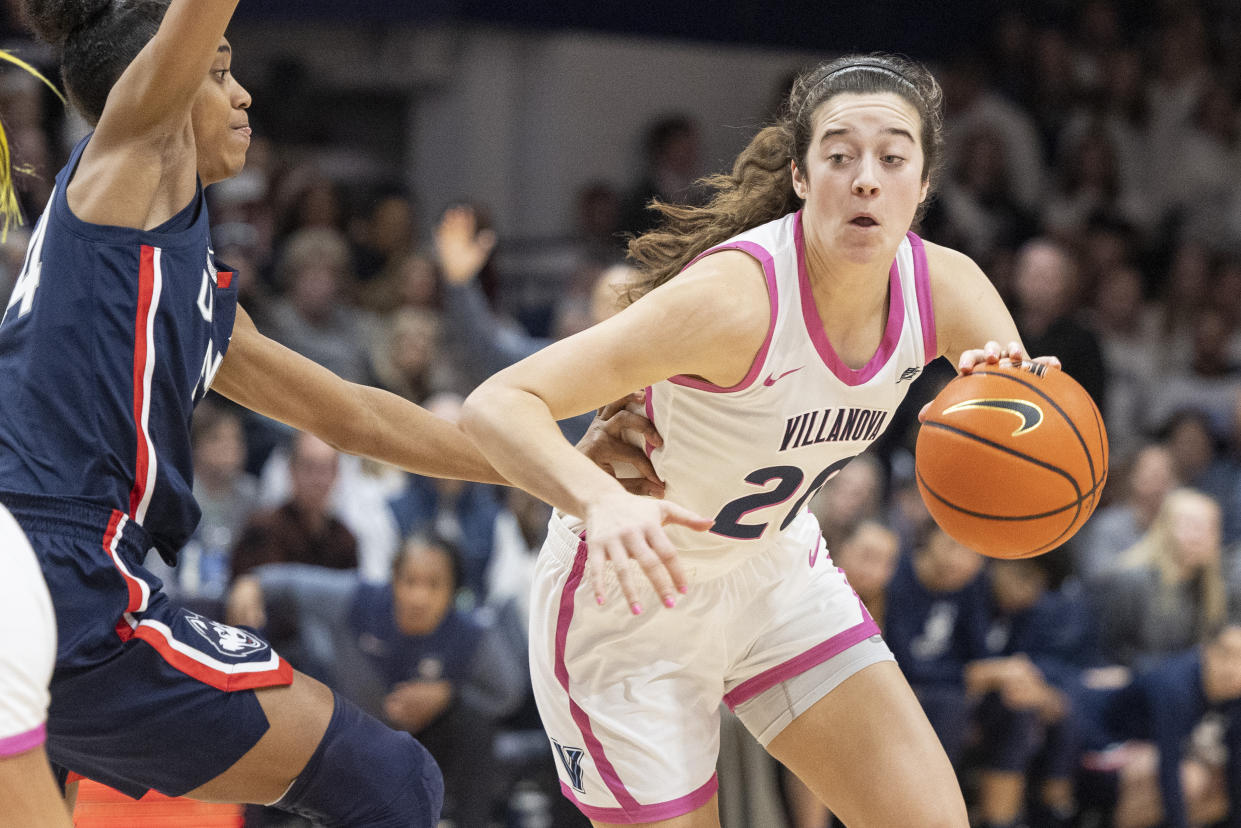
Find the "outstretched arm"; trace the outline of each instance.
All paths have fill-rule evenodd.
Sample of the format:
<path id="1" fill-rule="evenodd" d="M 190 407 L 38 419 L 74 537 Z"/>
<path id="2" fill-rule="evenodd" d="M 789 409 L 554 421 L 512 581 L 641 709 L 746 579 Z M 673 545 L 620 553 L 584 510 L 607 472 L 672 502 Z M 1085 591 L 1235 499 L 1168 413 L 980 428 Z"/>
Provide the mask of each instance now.
<path id="1" fill-rule="evenodd" d="M 444 420 L 392 393 L 376 388 L 347 382 L 321 366 L 261 334 L 245 310 L 238 308 L 231 344 L 213 384 L 213 389 L 243 406 L 298 429 L 313 433 L 342 452 L 370 457 L 424 475 L 494 483 L 506 483 L 454 423 Z"/>

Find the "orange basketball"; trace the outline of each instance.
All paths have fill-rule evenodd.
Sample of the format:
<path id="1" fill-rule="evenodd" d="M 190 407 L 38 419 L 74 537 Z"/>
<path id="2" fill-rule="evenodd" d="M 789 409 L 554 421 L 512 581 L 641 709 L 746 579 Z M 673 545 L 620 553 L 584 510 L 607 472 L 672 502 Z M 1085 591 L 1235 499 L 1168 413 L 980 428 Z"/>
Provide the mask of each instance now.
<path id="1" fill-rule="evenodd" d="M 997 558 L 1024 558 L 1047 552 L 1063 544 L 1085 523 L 1097 504 L 1108 473 L 1108 443 L 1102 418 L 1092 399 L 1080 385 L 1060 369 L 1025 362 L 1023 366 L 986 366 L 950 381 L 930 405 L 916 441 L 916 475 L 921 495 L 934 519 L 950 536 L 980 553 Z"/>

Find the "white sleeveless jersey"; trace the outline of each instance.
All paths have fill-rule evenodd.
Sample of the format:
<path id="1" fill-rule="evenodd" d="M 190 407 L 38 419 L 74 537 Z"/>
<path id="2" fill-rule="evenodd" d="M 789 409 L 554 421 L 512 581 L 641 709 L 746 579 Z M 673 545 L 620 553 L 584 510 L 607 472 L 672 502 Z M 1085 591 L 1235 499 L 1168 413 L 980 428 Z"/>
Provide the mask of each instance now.
<path id="1" fill-rule="evenodd" d="M 911 384 L 937 352 L 930 288 L 923 242 L 911 232 L 900 244 L 890 272 L 889 316 L 879 348 L 867 364 L 855 371 L 842 362 L 826 338 L 806 273 L 801 211 L 744 232 L 697 258 L 728 249 L 743 250 L 762 264 L 771 298 L 771 328 L 746 377 L 737 386 L 722 388 L 688 376 L 672 377 L 647 389 L 647 413 L 665 440 L 663 446 L 650 452 L 653 465 L 667 485 L 666 498 L 716 521 L 709 534 L 668 526 L 668 533 L 684 559 L 700 568 L 734 564 L 752 553 L 791 534 L 796 519 L 807 512 L 807 504 L 824 484 L 884 431 Z M 799 538 L 806 530 L 807 517 L 795 529 Z"/>

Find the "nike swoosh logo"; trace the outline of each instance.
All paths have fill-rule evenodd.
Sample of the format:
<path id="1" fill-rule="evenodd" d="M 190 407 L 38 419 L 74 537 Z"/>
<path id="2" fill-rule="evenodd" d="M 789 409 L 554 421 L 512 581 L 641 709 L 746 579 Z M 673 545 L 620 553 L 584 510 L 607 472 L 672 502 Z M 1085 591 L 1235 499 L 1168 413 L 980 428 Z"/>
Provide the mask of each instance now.
<path id="1" fill-rule="evenodd" d="M 766 386 L 771 386 L 781 379 L 804 368 L 806 366 L 800 366 L 783 373 L 778 376 L 770 375 L 764 380 L 763 385 Z"/>
<path id="2" fill-rule="evenodd" d="M 1006 399 L 974 399 L 958 403 L 944 410 L 944 415 L 967 409 L 980 408 L 987 408 L 1003 410 L 1015 415 L 1023 422 L 1011 435 L 1015 437 L 1033 430 L 1040 425 L 1044 417 L 1042 409 L 1033 403 L 1024 400 Z"/>

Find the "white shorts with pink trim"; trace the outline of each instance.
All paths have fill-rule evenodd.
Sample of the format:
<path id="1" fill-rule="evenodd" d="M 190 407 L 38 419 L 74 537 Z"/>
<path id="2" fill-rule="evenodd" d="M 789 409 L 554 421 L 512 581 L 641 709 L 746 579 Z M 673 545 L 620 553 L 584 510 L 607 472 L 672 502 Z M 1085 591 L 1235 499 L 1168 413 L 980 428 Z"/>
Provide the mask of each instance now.
<path id="1" fill-rule="evenodd" d="M 780 543 L 760 548 L 723 573 L 697 579 L 691 569 L 689 591 L 672 610 L 665 609 L 640 571 L 642 615 L 632 616 L 614 576 L 609 574 L 606 604 L 597 607 L 586 569 L 586 553 L 577 526 L 556 514 L 537 565 L 531 605 L 530 656 L 536 701 L 555 754 L 562 790 L 590 819 L 614 823 L 654 822 L 688 813 L 708 802 L 715 792 L 721 702 L 727 703 L 764 745 L 838 684 L 868 665 L 893 659 L 871 617 L 825 551 L 813 516 L 798 517 Z"/>
<path id="2" fill-rule="evenodd" d="M 0 759 L 27 751 L 44 743 L 49 696 L 48 686 L 52 674 L 56 651 L 56 626 L 50 597 L 34 553 L 22 532 L 7 510 L 0 506 L 0 602 Z"/>

